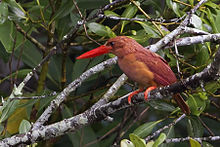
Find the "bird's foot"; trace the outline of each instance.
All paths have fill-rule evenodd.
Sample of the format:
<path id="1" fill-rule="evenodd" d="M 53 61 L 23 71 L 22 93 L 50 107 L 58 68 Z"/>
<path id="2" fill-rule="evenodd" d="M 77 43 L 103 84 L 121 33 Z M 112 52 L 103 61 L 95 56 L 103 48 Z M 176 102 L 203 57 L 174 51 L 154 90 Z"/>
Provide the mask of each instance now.
<path id="1" fill-rule="evenodd" d="M 148 93 L 153 90 L 157 88 L 156 86 L 152 86 L 148 88 L 147 88 L 145 92 L 144 93 L 145 100 L 147 101 L 148 97 Z"/>
<path id="2" fill-rule="evenodd" d="M 143 89 L 139 89 L 131 93 L 128 97 L 128 103 L 131 104 L 131 98 L 135 95 L 143 91 Z"/>

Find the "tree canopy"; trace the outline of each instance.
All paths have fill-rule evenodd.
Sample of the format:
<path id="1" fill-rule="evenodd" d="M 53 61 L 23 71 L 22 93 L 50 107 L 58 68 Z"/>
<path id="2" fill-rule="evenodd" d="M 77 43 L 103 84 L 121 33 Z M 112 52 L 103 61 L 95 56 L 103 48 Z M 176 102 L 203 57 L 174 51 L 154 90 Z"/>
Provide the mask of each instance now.
<path id="1" fill-rule="evenodd" d="M 190 146 L 194 147 L 205 146 L 219 146 L 220 134 L 220 99 L 220 45 L 220 5 L 219 0 L 181 0 L 68 0 L 22 0 L 18 1 L 12 0 L 0 0 L 0 7 L 0 93 L 2 99 L 0 109 L 0 129 L 1 135 L 0 146 L 15 146 L 23 144 L 37 146 L 97 146 L 147 147 L 168 146 Z M 120 69 L 117 64 L 117 57 L 111 53 L 90 59 L 76 60 L 78 56 L 105 43 L 109 39 L 117 36 L 127 36 L 135 40 L 145 48 L 157 53 L 166 60 L 178 79 L 176 83 L 150 91 L 148 101 L 145 101 L 143 92 L 136 94 L 129 105 L 127 98 L 130 93 L 138 88 L 137 84 L 129 79 Z M 191 111 L 190 115 L 184 114 L 172 98 L 172 94 L 181 93 Z"/>

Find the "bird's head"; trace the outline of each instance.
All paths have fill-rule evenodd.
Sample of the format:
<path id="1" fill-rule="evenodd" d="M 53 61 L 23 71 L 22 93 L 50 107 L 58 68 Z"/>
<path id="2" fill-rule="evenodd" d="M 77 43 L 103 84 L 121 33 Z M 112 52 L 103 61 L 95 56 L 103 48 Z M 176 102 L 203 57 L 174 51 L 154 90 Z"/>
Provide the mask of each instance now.
<path id="1" fill-rule="evenodd" d="M 91 58 L 102 55 L 108 53 L 112 53 L 119 57 L 119 58 L 125 56 L 127 54 L 134 52 L 139 48 L 144 48 L 139 44 L 135 41 L 135 40 L 125 36 L 117 36 L 117 37 L 109 39 L 104 45 L 102 45 L 99 47 L 85 53 L 76 58 L 77 59 Z"/>

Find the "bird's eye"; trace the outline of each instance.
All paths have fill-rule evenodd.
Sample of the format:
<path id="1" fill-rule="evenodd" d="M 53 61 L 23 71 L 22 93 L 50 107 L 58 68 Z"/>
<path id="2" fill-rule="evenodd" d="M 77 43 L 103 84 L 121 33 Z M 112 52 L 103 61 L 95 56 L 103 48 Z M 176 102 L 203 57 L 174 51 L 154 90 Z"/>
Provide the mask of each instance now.
<path id="1" fill-rule="evenodd" d="M 109 42 L 109 44 L 113 47 L 115 43 L 116 42 L 111 41 L 113 42 Z"/>

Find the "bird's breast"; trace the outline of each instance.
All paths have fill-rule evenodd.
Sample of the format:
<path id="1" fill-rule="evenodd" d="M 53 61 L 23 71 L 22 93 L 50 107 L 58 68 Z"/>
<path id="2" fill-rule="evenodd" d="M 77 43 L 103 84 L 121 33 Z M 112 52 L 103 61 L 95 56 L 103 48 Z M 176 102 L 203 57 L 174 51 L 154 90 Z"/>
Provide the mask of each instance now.
<path id="1" fill-rule="evenodd" d="M 141 87 L 156 86 L 158 85 L 153 81 L 154 77 L 154 75 L 149 69 L 145 63 L 137 60 L 134 54 L 129 54 L 123 57 L 118 59 L 118 64 L 121 69 L 128 77 L 130 79 L 138 83 Z"/>

